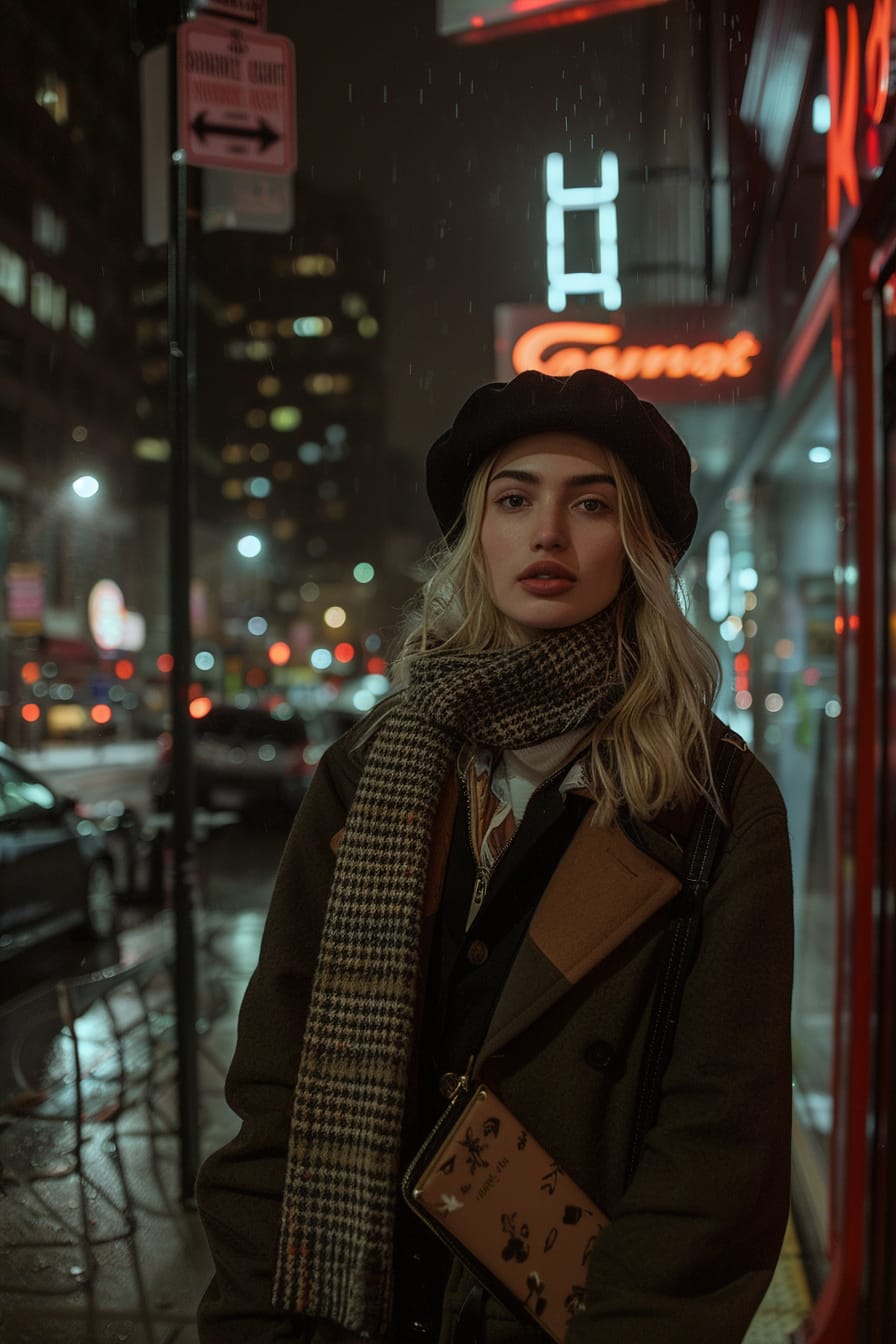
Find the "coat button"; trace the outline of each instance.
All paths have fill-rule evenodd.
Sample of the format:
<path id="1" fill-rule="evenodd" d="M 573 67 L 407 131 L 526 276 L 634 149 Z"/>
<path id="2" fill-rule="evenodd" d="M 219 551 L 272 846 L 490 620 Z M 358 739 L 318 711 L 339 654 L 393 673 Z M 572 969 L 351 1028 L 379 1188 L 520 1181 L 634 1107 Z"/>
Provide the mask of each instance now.
<path id="1" fill-rule="evenodd" d="M 480 940 L 476 939 L 471 942 L 467 950 L 466 957 L 468 962 L 471 966 L 478 967 L 483 965 L 488 958 L 489 954 L 489 950 L 486 944 Z"/>
<path id="2" fill-rule="evenodd" d="M 588 1044 L 583 1052 L 584 1060 L 588 1065 L 597 1070 L 606 1070 L 614 1059 L 614 1049 L 608 1042 L 601 1040 L 595 1040 Z"/>

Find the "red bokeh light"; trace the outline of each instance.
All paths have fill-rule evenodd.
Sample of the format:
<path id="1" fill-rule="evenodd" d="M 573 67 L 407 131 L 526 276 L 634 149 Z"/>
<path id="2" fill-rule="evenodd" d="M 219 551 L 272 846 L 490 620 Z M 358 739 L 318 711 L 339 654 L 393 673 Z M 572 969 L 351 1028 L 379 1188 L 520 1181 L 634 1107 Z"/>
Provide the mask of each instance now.
<path id="1" fill-rule="evenodd" d="M 128 680 L 134 676 L 135 668 L 133 662 L 128 659 L 120 659 L 115 664 L 115 675 L 120 680 Z"/>
<path id="2" fill-rule="evenodd" d="M 31 685 L 40 679 L 40 667 L 38 663 L 33 661 L 29 661 L 24 664 L 21 670 L 21 678 L 26 684 Z"/>
<path id="3" fill-rule="evenodd" d="M 92 707 L 90 711 L 90 715 L 94 722 L 100 725 L 104 725 L 110 722 L 112 718 L 112 710 L 110 706 L 105 704 L 97 704 Z"/>
<path id="4" fill-rule="evenodd" d="M 268 650 L 268 657 L 271 663 L 277 666 L 283 666 L 289 662 L 291 655 L 291 650 L 289 645 L 283 641 L 277 641 L 270 646 Z"/>
<path id="5" fill-rule="evenodd" d="M 342 642 L 337 644 L 334 650 L 334 657 L 337 662 L 345 664 L 351 662 L 355 655 L 355 650 L 353 644 L 346 642 Z"/>
<path id="6" fill-rule="evenodd" d="M 367 659 L 367 672 L 371 674 L 380 675 L 384 675 L 386 671 L 387 665 L 385 658 L 374 656 Z"/>
<path id="7" fill-rule="evenodd" d="M 21 709 L 21 716 L 25 721 L 30 723 L 37 722 L 42 714 L 39 706 L 35 704 L 26 704 Z"/>
<path id="8" fill-rule="evenodd" d="M 267 681 L 267 674 L 263 668 L 253 667 L 248 670 L 246 674 L 246 684 L 256 689 L 264 686 Z"/>
<path id="9" fill-rule="evenodd" d="M 156 666 L 160 672 L 167 675 L 172 671 L 174 664 L 174 657 L 169 653 L 164 653 L 157 658 Z"/>
<path id="10" fill-rule="evenodd" d="M 212 702 L 210 698 L 206 696 L 199 696 L 192 700 L 189 706 L 189 712 L 191 717 L 195 719 L 200 719 L 208 715 L 212 708 Z"/>

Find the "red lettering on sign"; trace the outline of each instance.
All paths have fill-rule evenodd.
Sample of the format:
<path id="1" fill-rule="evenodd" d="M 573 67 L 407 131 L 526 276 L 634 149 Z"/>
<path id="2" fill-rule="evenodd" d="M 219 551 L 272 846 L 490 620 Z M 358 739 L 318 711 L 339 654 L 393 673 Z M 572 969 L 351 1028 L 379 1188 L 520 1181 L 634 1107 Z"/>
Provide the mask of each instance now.
<path id="1" fill-rule="evenodd" d="M 882 123 L 889 94 L 890 48 L 890 36 L 892 20 L 892 0 L 876 0 L 866 41 L 865 60 L 866 93 L 868 99 L 870 120 L 875 126 Z"/>
<path id="2" fill-rule="evenodd" d="M 511 357 L 515 372 L 532 369 L 555 375 L 568 376 L 580 369 L 595 368 L 625 380 L 693 377 L 702 382 L 714 382 L 724 377 L 738 379 L 745 377 L 752 371 L 752 360 L 761 353 L 762 345 L 751 332 L 742 331 L 725 341 L 707 341 L 692 347 L 684 344 L 639 346 L 617 345 L 623 329 L 613 324 L 566 321 L 538 324 L 524 333 L 515 342 Z"/>
<path id="3" fill-rule="evenodd" d="M 847 34 L 846 67 L 841 100 L 841 68 L 839 23 L 836 11 L 832 6 L 826 9 L 826 32 L 828 87 L 831 120 L 827 138 L 827 217 L 829 229 L 835 232 L 839 220 L 841 185 L 851 205 L 857 206 L 859 202 L 858 171 L 855 148 L 858 109 L 859 73 L 859 32 L 856 6 L 850 3 L 847 13 Z"/>
<path id="4" fill-rule="evenodd" d="M 857 207 L 860 202 L 859 178 L 856 140 L 860 108 L 860 38 L 857 5 L 851 2 L 848 6 L 845 57 L 841 62 L 840 26 L 836 9 L 829 5 L 825 15 L 828 88 L 831 120 L 827 138 L 827 218 L 829 230 L 836 233 L 840 218 L 841 188 L 850 206 Z M 877 127 L 883 122 L 890 93 L 890 42 L 894 0 L 875 0 L 864 50 L 865 100 L 862 108 L 865 131 L 865 156 L 870 168 L 880 168 L 880 159 Z"/>

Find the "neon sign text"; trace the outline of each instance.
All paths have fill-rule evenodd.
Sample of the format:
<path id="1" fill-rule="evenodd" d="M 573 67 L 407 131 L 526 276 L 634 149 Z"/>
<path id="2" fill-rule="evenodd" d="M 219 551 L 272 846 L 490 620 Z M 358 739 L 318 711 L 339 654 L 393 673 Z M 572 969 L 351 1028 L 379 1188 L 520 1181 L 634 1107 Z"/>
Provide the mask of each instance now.
<path id="1" fill-rule="evenodd" d="M 565 377 L 583 368 L 595 368 L 625 380 L 693 377 L 702 382 L 715 382 L 722 378 L 741 379 L 752 371 L 752 360 L 761 353 L 762 344 L 751 332 L 743 330 L 727 340 L 703 342 L 693 346 L 683 344 L 619 345 L 623 329 L 613 324 L 559 321 L 540 324 L 524 332 L 514 343 L 511 358 L 515 372 L 532 369 Z"/>
<path id="2" fill-rule="evenodd" d="M 847 9 L 845 60 L 841 62 L 840 24 L 836 9 L 828 5 L 825 16 L 828 90 L 831 109 L 831 122 L 827 137 L 827 222 L 830 232 L 837 232 L 840 215 L 841 189 L 850 205 L 856 208 L 860 202 L 858 157 L 856 140 L 860 109 L 860 38 L 857 5 L 850 3 Z M 877 172 L 881 166 L 878 128 L 883 122 L 889 97 L 890 39 L 894 0 L 875 0 L 864 49 L 864 105 L 861 110 L 866 121 L 864 137 L 864 154 L 870 171 Z"/>
<path id="3" fill-rule="evenodd" d="M 546 196 L 547 303 L 552 312 L 564 311 L 568 295 L 599 294 L 608 311 L 621 308 L 622 294 L 618 276 L 618 234 L 616 202 L 619 192 L 619 167 L 617 154 L 607 151 L 601 155 L 601 183 L 588 187 L 565 187 L 564 182 L 563 154 L 549 153 L 544 160 Z M 566 272 L 565 215 L 567 211 L 583 211 L 596 210 L 595 233 L 596 258 L 601 269 L 590 272 Z"/>

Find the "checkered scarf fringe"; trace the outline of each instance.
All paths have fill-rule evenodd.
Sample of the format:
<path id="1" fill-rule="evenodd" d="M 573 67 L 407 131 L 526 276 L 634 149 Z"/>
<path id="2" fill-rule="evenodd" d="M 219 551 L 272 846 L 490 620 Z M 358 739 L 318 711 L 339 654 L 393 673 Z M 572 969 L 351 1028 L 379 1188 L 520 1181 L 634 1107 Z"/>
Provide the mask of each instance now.
<path id="1" fill-rule="evenodd" d="M 339 847 L 305 1033 L 295 1096 L 273 1301 L 282 1309 L 332 1321 L 371 1338 L 387 1334 L 391 1310 L 392 1249 L 402 1123 L 420 977 L 419 948 L 422 903 L 433 823 L 444 781 L 461 742 L 467 740 L 500 748 L 529 746 L 603 716 L 618 697 L 615 616 L 609 609 L 588 621 L 519 648 L 472 653 L 448 653 L 418 660 L 409 687 L 380 725 L 369 751 Z"/>

